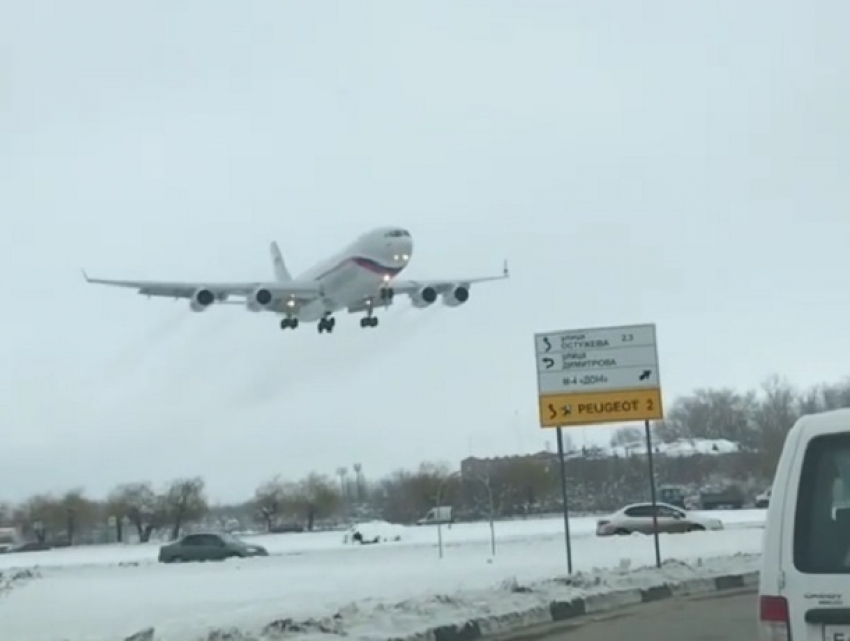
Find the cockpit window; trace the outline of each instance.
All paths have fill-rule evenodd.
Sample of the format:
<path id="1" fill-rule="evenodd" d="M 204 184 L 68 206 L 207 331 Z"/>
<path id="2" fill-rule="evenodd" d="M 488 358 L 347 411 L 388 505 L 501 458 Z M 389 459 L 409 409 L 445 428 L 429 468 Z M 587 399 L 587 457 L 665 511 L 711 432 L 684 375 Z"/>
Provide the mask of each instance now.
<path id="1" fill-rule="evenodd" d="M 393 230 L 388 232 L 383 236 L 391 238 L 408 237 L 411 235 L 407 231 L 403 230 Z"/>

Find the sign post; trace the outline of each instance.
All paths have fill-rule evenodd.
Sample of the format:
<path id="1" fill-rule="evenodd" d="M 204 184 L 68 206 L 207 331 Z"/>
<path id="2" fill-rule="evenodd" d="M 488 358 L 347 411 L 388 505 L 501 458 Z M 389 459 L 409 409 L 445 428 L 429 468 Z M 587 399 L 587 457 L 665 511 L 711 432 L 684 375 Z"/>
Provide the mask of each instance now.
<path id="1" fill-rule="evenodd" d="M 562 430 L 559 426 L 557 429 L 557 448 L 559 460 L 559 466 L 561 487 L 563 511 L 566 552 L 568 574 L 572 574 L 572 561 L 571 542 L 569 518 L 568 498 L 565 463 L 565 457 Z"/>
<path id="2" fill-rule="evenodd" d="M 643 324 L 535 333 L 535 349 L 538 385 L 538 403 L 541 428 L 557 428 L 562 485 L 568 572 L 572 570 L 562 428 L 640 421 L 645 422 L 657 566 L 661 565 L 658 535 L 655 483 L 649 421 L 663 419 L 663 412 L 655 324 Z"/>
<path id="3" fill-rule="evenodd" d="M 657 519 L 656 496 L 655 478 L 653 458 L 651 432 L 649 420 L 644 421 L 647 451 L 649 478 L 650 483 L 651 499 L 653 507 L 654 543 L 655 551 L 656 565 L 659 569 L 661 565 L 660 547 L 657 527 Z"/>

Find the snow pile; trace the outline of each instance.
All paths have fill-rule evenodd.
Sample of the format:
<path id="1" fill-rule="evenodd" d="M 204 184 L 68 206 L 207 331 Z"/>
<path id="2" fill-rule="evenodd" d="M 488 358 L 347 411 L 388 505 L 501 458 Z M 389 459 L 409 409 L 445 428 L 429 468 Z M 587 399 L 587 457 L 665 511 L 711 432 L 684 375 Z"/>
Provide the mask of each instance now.
<path id="1" fill-rule="evenodd" d="M 348 529 L 343 538 L 343 543 L 349 544 L 354 543 L 368 544 L 386 542 L 394 542 L 401 541 L 403 536 L 406 532 L 407 528 L 403 526 L 389 523 L 385 521 L 376 520 L 357 524 Z"/>
<path id="2" fill-rule="evenodd" d="M 11 591 L 12 589 L 26 581 L 34 579 L 40 576 L 37 570 L 33 569 L 16 569 L 14 570 L 0 571 L 0 598 Z"/>
<path id="3" fill-rule="evenodd" d="M 658 443 L 653 446 L 653 454 L 671 457 L 678 457 L 700 455 L 717 455 L 735 453 L 741 450 L 737 443 L 724 439 L 681 439 L 668 443 Z M 646 441 L 635 441 L 635 442 L 611 448 L 611 453 L 616 456 L 622 457 L 646 455 Z"/>
<path id="4" fill-rule="evenodd" d="M 689 456 L 697 454 L 710 455 L 714 455 L 736 453 L 740 451 L 740 447 L 737 443 L 724 439 L 696 439 L 692 440 L 681 440 L 666 444 L 662 449 L 666 456 Z"/>
<path id="5" fill-rule="evenodd" d="M 644 589 L 667 584 L 675 584 L 695 579 L 710 579 L 717 576 L 746 574 L 759 571 L 760 555 L 739 554 L 732 557 L 717 557 L 697 560 L 691 564 L 675 560 L 666 561 L 660 569 L 653 566 L 630 570 L 628 560 L 615 570 L 594 570 L 532 583 L 523 583 L 512 577 L 489 589 L 439 594 L 424 598 L 399 601 L 364 601 L 349 604 L 333 614 L 325 617 L 300 620 L 285 618 L 274 620 L 255 630 L 223 628 L 208 631 L 205 636 L 194 638 L 198 641 L 271 641 L 295 635 L 301 641 L 327 641 L 329 635 L 344 636 L 352 640 L 398 639 L 419 635 L 438 626 L 456 624 L 471 620 L 499 617 L 521 620 L 524 614 L 549 609 L 551 602 L 568 602 L 576 598 L 585 598 L 628 589 Z M 170 637 L 158 636 L 154 630 L 150 641 L 183 641 Z"/>

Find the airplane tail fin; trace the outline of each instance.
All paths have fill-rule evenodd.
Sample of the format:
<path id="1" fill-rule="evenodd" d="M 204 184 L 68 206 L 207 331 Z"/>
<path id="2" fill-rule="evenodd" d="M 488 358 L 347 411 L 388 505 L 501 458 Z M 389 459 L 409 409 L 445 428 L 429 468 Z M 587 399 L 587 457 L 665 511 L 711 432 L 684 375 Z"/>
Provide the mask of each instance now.
<path id="1" fill-rule="evenodd" d="M 270 246 L 270 252 L 277 281 L 282 282 L 287 282 L 293 280 L 286 266 L 279 248 L 276 242 L 272 242 Z"/>

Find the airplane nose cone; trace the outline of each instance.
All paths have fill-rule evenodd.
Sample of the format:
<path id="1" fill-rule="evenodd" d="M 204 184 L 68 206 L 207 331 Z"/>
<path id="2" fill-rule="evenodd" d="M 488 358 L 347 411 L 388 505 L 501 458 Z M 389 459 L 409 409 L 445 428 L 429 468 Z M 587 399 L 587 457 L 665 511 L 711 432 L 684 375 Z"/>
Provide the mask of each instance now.
<path id="1" fill-rule="evenodd" d="M 400 265 L 406 265 L 412 255 L 412 242 L 408 239 L 403 239 L 393 244 L 392 251 L 393 253 L 392 258 L 394 262 Z"/>

